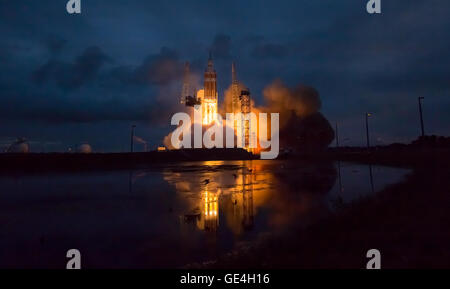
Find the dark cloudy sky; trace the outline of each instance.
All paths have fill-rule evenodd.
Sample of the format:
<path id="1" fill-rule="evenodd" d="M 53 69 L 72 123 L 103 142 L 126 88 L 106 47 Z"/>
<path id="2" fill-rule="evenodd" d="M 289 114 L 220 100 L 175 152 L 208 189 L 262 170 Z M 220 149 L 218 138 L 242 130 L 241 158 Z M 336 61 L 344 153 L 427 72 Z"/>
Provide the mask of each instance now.
<path id="1" fill-rule="evenodd" d="M 295 0 L 290 1 L 236 0 L 219 1 L 195 0 L 141 0 L 82 0 L 82 15 L 68 15 L 65 10 L 66 0 L 0 0 L 0 146 L 3 147 L 17 137 L 28 138 L 33 151 L 63 151 L 83 142 L 91 143 L 95 151 L 121 151 L 129 148 L 129 125 L 137 123 L 136 133 L 154 146 L 161 144 L 163 136 L 170 131 L 170 116 L 181 109 L 177 104 L 181 84 L 180 79 L 183 61 L 190 61 L 194 71 L 201 72 L 205 66 L 209 49 L 213 52 L 219 79 L 219 99 L 230 82 L 230 66 L 233 59 L 237 61 L 238 77 L 250 88 L 257 103 L 262 105 L 262 89 L 278 78 L 291 87 L 300 83 L 315 87 L 321 95 L 323 114 L 333 123 L 339 121 L 342 143 L 350 145 L 364 144 L 363 116 L 366 111 L 372 112 L 371 129 L 374 143 L 409 142 L 419 134 L 417 96 L 425 96 L 424 113 L 427 133 L 450 135 L 450 129 L 450 2 L 446 0 L 415 1 L 409 0 L 382 0 L 382 15 L 368 15 L 365 9 L 366 0 Z"/>

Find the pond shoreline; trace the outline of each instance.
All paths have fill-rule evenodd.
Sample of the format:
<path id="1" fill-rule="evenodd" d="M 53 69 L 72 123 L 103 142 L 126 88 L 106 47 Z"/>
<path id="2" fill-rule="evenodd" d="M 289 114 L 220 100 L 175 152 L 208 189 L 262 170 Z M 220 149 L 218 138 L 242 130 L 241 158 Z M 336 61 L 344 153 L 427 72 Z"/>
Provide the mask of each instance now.
<path id="1" fill-rule="evenodd" d="M 256 160 L 260 159 L 258 155 L 254 155 L 242 149 L 187 149 L 159 152 L 155 151 L 134 153 L 94 153 L 90 154 L 74 153 L 30 153 L 26 154 L 8 153 L 0 154 L 0 173 L 17 172 L 69 171 L 100 170 L 135 169 L 141 169 L 157 164 L 163 164 L 193 161 L 251 160 Z M 431 166 L 450 167 L 450 149 L 412 148 L 399 150 L 393 149 L 373 149 L 369 150 L 361 148 L 343 149 L 330 148 L 324 151 L 313 151 L 301 153 L 282 153 L 276 160 L 325 161 L 344 161 L 356 163 L 380 165 L 409 168 Z"/>

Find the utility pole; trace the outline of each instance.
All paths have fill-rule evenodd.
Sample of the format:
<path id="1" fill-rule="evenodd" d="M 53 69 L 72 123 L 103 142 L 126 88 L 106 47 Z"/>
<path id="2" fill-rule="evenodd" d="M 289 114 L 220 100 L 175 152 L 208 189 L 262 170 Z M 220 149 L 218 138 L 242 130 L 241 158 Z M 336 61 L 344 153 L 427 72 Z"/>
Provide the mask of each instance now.
<path id="1" fill-rule="evenodd" d="M 423 138 L 425 136 L 424 127 L 423 117 L 422 108 L 422 100 L 425 98 L 423 97 L 418 97 L 419 109 L 420 118 L 421 128 L 421 134 Z"/>
<path id="2" fill-rule="evenodd" d="M 134 143 L 134 130 L 136 126 L 136 125 L 133 124 L 131 127 L 131 140 L 130 149 L 131 153 L 133 153 Z"/>
<path id="3" fill-rule="evenodd" d="M 367 113 L 365 114 L 366 128 L 366 134 L 367 144 L 367 148 L 370 148 L 369 131 L 368 119 L 371 115 L 371 113 Z"/>

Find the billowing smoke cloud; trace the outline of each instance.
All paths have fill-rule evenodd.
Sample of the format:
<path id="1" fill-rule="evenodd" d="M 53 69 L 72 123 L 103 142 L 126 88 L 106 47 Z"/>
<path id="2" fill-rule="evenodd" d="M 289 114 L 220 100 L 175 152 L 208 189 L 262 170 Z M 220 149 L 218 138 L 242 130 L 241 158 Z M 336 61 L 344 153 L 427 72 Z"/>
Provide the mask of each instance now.
<path id="1" fill-rule="evenodd" d="M 282 147 L 295 149 L 300 151 L 303 150 L 320 150 L 326 148 L 333 140 L 335 136 L 334 131 L 327 119 L 319 112 L 316 112 L 308 116 L 301 118 L 292 113 L 288 122 L 280 131 L 280 143 Z"/>
<path id="2" fill-rule="evenodd" d="M 319 111 L 321 107 L 321 103 L 318 91 L 312 87 L 303 85 L 299 85 L 292 89 L 284 85 L 281 81 L 277 80 L 265 88 L 263 93 L 266 104 L 261 110 L 269 113 L 274 112 L 280 113 L 280 146 L 286 148 L 292 148 L 296 150 L 314 150 L 326 148 L 331 143 L 334 138 L 334 131 L 328 121 Z"/>
<path id="3" fill-rule="evenodd" d="M 297 117 L 302 118 L 309 116 L 319 111 L 321 107 L 321 103 L 319 93 L 313 88 L 308 86 L 300 85 L 292 89 L 284 85 L 280 80 L 276 80 L 265 88 L 263 92 L 264 98 L 266 105 L 264 110 L 268 112 L 280 112 L 280 126 L 284 127 L 290 119 L 293 112 Z"/>
<path id="4" fill-rule="evenodd" d="M 225 91 L 223 101 L 219 108 L 219 112 L 223 117 L 228 112 L 232 112 L 232 89 L 231 84 Z M 246 89 L 245 85 L 241 84 L 243 83 L 238 83 L 238 91 L 242 91 L 242 90 Z M 254 102 L 252 99 L 252 107 L 254 107 Z"/>
<path id="5" fill-rule="evenodd" d="M 280 127 L 284 127 L 293 113 L 298 117 L 303 118 L 315 113 L 319 111 L 321 107 L 321 102 L 318 91 L 311 87 L 303 85 L 299 85 L 293 89 L 286 86 L 280 80 L 276 80 L 264 88 L 263 92 L 264 100 L 264 106 L 256 107 L 253 98 L 251 105 L 256 112 L 276 112 L 280 113 Z M 220 112 L 223 116 L 227 112 L 232 112 L 232 93 L 231 86 L 224 92 L 224 100 L 220 108 Z M 238 83 L 238 90 L 240 91 L 247 88 L 242 83 Z"/>
<path id="6" fill-rule="evenodd" d="M 282 148 L 291 148 L 297 150 L 309 150 L 322 149 L 328 146 L 334 138 L 334 131 L 328 121 L 319 111 L 321 107 L 321 101 L 318 91 L 312 87 L 301 85 L 292 88 L 285 86 L 280 80 L 276 80 L 263 90 L 264 102 L 263 106 L 256 106 L 252 99 L 253 112 L 280 113 L 280 144 Z M 232 111 L 231 106 L 232 101 L 231 86 L 225 91 L 224 100 L 220 110 L 222 114 Z M 245 85 L 239 84 L 239 90 L 244 89 Z"/>

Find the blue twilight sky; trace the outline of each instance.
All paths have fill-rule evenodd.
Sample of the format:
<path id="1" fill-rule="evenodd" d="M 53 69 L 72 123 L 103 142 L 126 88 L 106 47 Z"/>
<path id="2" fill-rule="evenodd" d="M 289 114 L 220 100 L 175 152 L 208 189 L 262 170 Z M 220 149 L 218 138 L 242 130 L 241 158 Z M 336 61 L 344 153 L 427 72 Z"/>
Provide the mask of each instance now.
<path id="1" fill-rule="evenodd" d="M 129 148 L 129 128 L 132 123 L 137 123 L 136 134 L 148 141 L 151 149 L 162 143 L 162 139 L 170 130 L 170 116 L 182 108 L 177 104 L 180 91 L 183 61 L 190 61 L 194 72 L 201 73 L 207 63 L 208 51 L 212 51 L 218 75 L 219 102 L 231 80 L 231 60 L 237 61 L 238 78 L 251 90 L 257 104 L 263 105 L 262 89 L 276 79 L 280 79 L 288 86 L 303 84 L 315 87 L 320 93 L 323 113 L 332 123 L 339 122 L 341 142 L 345 145 L 359 145 L 364 143 L 364 112 L 369 111 L 374 114 L 370 121 L 373 143 L 409 142 L 419 134 L 417 96 L 424 96 L 424 115 L 427 134 L 450 135 L 450 1 L 442 0 L 417 1 L 407 0 L 382 0 L 382 15 L 368 15 L 365 0 L 295 0 L 290 1 L 238 0 L 217 1 L 197 0 L 141 0 L 82 0 L 82 15 L 68 15 L 65 9 L 67 0 L 0 0 L 0 147 L 4 147 L 18 136 L 29 140 L 33 151 L 64 151 L 83 142 L 89 142 L 95 151 L 123 151 Z"/>

